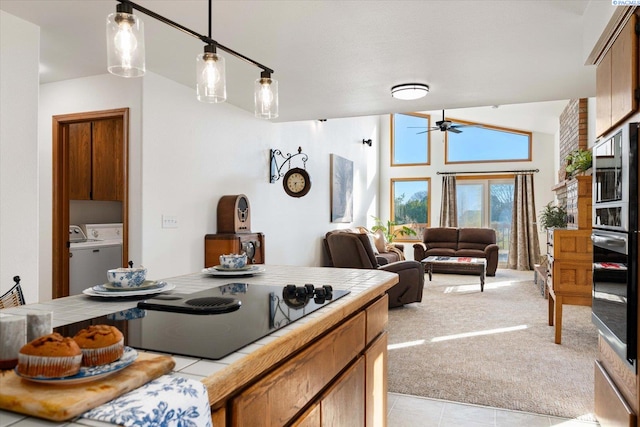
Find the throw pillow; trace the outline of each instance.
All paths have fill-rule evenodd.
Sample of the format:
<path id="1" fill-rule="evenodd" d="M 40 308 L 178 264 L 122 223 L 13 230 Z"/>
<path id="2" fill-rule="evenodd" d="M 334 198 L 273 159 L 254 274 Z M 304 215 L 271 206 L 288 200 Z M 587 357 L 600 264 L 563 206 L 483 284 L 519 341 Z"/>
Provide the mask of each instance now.
<path id="1" fill-rule="evenodd" d="M 386 247 L 386 240 L 384 235 L 382 231 L 381 230 L 377 230 L 374 234 L 374 243 L 373 245 L 377 253 L 383 253 L 387 252 Z"/>
<path id="2" fill-rule="evenodd" d="M 380 253 L 377 247 L 376 241 L 375 238 L 375 234 L 367 233 L 367 235 L 369 239 L 371 247 L 373 251 L 374 255 L 378 255 Z"/>

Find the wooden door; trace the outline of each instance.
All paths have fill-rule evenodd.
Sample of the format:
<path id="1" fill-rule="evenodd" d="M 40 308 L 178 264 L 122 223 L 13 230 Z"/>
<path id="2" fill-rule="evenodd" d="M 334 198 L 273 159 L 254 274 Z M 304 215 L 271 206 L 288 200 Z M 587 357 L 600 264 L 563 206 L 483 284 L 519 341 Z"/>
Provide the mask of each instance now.
<path id="1" fill-rule="evenodd" d="M 386 427 L 387 423 L 387 388 L 388 366 L 388 353 L 387 349 L 388 337 L 388 333 L 385 331 L 373 342 L 365 353 L 366 371 L 365 383 L 366 397 L 365 403 L 366 407 L 366 427 Z M 383 301 L 386 305 L 388 300 L 386 298 Z"/>
<path id="2" fill-rule="evenodd" d="M 345 426 L 354 427 L 365 426 L 365 362 L 363 356 L 358 361 L 347 370 L 336 382 L 322 399 L 320 404 L 321 412 L 321 425 L 324 427 Z"/>
<path id="3" fill-rule="evenodd" d="M 637 109 L 637 101 L 635 97 L 635 90 L 637 86 L 637 59 L 638 55 L 637 50 L 638 46 L 637 37 L 635 30 L 636 16 L 632 15 L 622 31 L 618 36 L 611 49 L 611 125 L 614 126 L 619 123 Z"/>
<path id="4" fill-rule="evenodd" d="M 609 51 L 598 65 L 596 72 L 596 135 L 599 136 L 604 134 L 611 126 L 611 52 Z"/>
<path id="5" fill-rule="evenodd" d="M 92 140 L 93 145 L 92 154 L 92 199 L 106 201 L 123 201 L 123 176 L 124 169 L 123 162 L 123 152 L 122 148 L 123 140 L 123 119 L 120 117 L 116 118 L 94 121 L 93 123 Z"/>
<path id="6" fill-rule="evenodd" d="M 68 142 L 69 164 L 68 171 L 69 193 L 69 199 L 74 200 L 91 200 L 91 183 L 92 179 L 91 168 L 92 161 L 91 148 L 91 122 L 81 122 L 68 124 Z"/>
<path id="7" fill-rule="evenodd" d="M 110 171 L 112 181 L 116 175 L 121 185 L 121 192 L 116 200 L 122 200 L 123 243 L 123 266 L 129 258 L 128 253 L 128 190 L 127 178 L 128 164 L 128 146 L 129 108 L 118 109 L 53 116 L 52 120 L 53 130 L 52 134 L 53 180 L 52 279 L 52 298 L 58 298 L 68 295 L 69 265 L 69 246 L 68 242 L 69 214 L 69 200 L 74 200 L 70 195 L 70 161 L 73 156 L 70 152 L 69 141 L 71 131 L 76 124 L 88 123 L 111 119 L 115 119 L 121 128 L 113 133 L 120 136 L 121 142 L 119 156 L 119 165 L 115 171 Z"/>

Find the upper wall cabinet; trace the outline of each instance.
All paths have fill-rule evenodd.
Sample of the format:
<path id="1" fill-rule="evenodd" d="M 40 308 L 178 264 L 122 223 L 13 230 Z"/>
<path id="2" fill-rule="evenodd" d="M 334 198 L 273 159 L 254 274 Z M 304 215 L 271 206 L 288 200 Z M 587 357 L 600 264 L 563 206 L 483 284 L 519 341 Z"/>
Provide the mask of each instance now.
<path id="1" fill-rule="evenodd" d="M 122 201 L 124 197 L 123 184 L 122 178 L 124 165 L 123 158 L 123 118 L 115 118 L 68 124 L 69 175 L 69 199 L 76 200 Z"/>
<path id="2" fill-rule="evenodd" d="M 632 15 L 597 67 L 596 78 L 596 133 L 598 138 L 638 109 L 638 101 L 635 95 L 638 84 L 638 37 L 636 33 L 636 25 L 637 19 L 636 15 Z"/>

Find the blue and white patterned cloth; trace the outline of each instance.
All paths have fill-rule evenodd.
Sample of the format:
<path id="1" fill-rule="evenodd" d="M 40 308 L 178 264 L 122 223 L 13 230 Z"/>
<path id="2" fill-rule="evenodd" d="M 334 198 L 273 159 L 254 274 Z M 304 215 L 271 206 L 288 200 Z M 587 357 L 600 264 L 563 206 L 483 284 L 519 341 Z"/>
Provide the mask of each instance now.
<path id="1" fill-rule="evenodd" d="M 104 421 L 127 427 L 133 426 L 156 427 L 212 427 L 212 423 L 207 391 L 205 386 L 200 381 L 169 375 L 164 375 L 139 388 L 110 401 L 83 414 L 82 418 Z"/>

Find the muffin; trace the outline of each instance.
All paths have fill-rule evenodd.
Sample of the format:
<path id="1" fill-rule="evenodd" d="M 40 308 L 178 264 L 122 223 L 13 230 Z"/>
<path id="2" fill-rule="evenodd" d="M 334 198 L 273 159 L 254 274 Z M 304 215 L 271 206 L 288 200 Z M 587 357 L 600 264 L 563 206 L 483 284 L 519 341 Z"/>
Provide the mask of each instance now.
<path id="1" fill-rule="evenodd" d="M 54 378 L 71 376 L 76 374 L 80 371 L 82 358 L 82 352 L 78 345 L 72 338 L 64 337 L 58 333 L 52 333 L 38 338 L 28 343 L 21 348 L 18 355 L 18 363 L 17 368 L 19 373 L 24 376 L 33 377 Z"/>
<path id="2" fill-rule="evenodd" d="M 124 338 L 122 333 L 115 327 L 108 325 L 92 325 L 87 328 L 80 331 L 73 338 L 80 348 L 82 352 L 82 366 L 94 366 L 106 364 L 116 361 L 124 354 Z"/>

